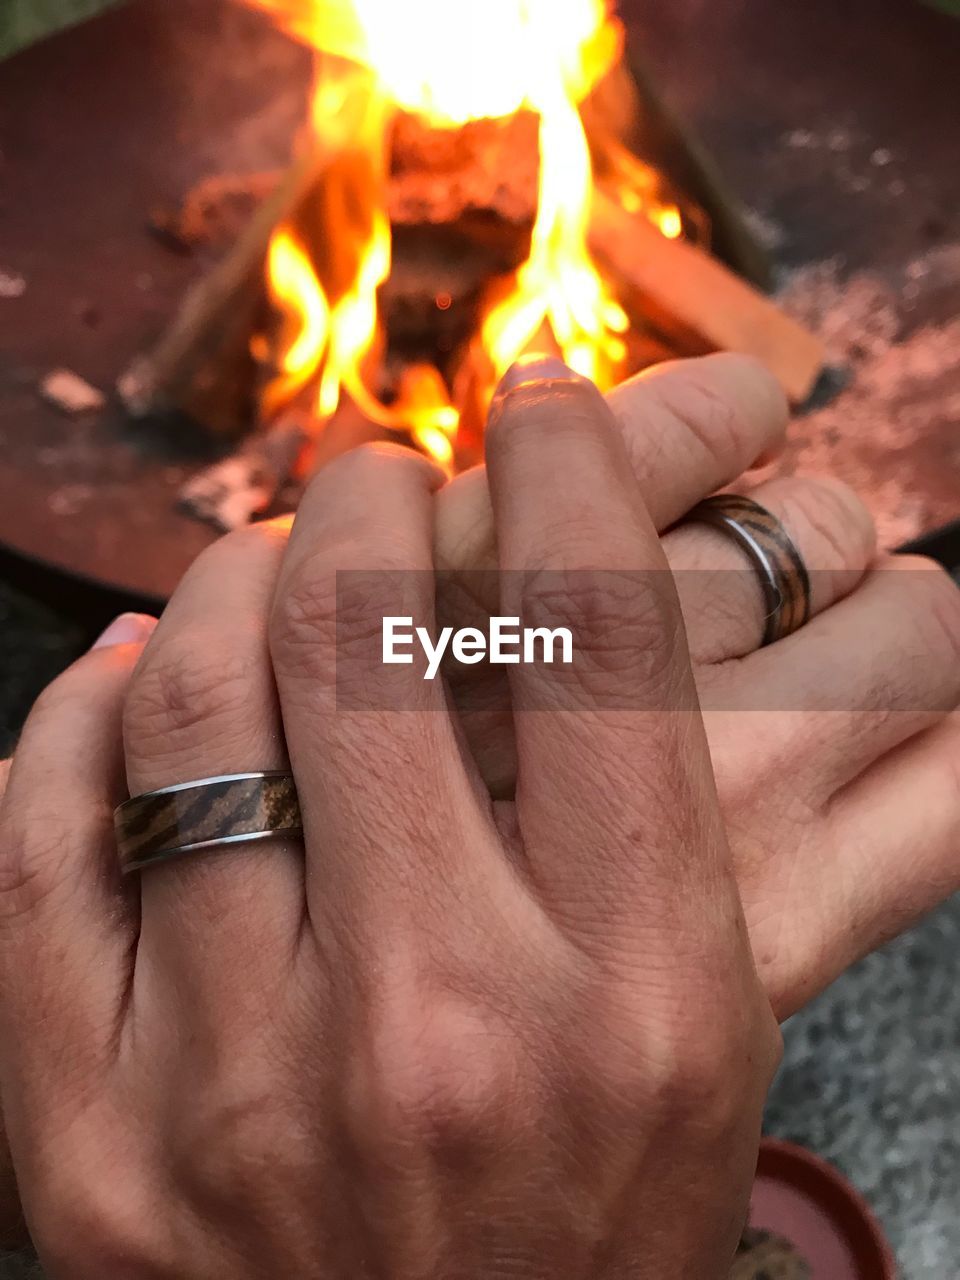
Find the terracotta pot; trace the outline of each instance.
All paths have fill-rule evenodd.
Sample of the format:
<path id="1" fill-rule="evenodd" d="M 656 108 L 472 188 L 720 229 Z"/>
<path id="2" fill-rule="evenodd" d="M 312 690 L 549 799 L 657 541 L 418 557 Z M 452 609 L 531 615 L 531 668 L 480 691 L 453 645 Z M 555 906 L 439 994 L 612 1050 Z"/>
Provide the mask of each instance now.
<path id="1" fill-rule="evenodd" d="M 861 1195 L 838 1170 L 818 1156 L 794 1144 L 774 1139 L 762 1140 L 755 1184 L 751 1199 L 750 1226 L 770 1231 L 792 1243 L 811 1267 L 812 1280 L 897 1280 L 897 1263 L 879 1223 Z"/>

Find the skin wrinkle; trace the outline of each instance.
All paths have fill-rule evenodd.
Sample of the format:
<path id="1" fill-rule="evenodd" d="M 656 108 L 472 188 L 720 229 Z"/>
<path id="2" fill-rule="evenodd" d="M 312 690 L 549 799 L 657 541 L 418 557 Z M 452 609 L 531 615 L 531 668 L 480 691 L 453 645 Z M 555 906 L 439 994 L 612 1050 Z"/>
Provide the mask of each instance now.
<path id="1" fill-rule="evenodd" d="M 181 632 L 152 653 L 137 671 L 124 713 L 124 740 L 137 748 L 135 772 L 159 774 L 181 760 L 186 746 L 188 756 L 200 751 L 209 757 L 209 740 L 224 738 L 228 744 L 236 744 L 272 734 L 277 712 L 272 681 L 264 677 L 264 661 L 250 661 L 250 655 L 223 648 L 212 641 L 219 633 L 200 630 Z M 255 645 L 266 658 L 266 644 Z"/>
<path id="2" fill-rule="evenodd" d="M 734 457 L 740 459 L 744 456 L 744 438 L 740 422 L 729 401 L 716 393 L 708 383 L 700 382 L 694 379 L 679 401 L 674 403 L 667 402 L 667 408 L 683 425 L 691 441 L 714 461 L 720 457 Z M 743 466 L 747 466 L 752 459 L 746 459 Z"/>
<path id="3" fill-rule="evenodd" d="M 528 681 L 522 695 L 524 708 L 577 705 L 642 710 L 676 706 L 670 675 L 677 651 L 683 652 L 682 633 L 673 601 L 663 602 L 656 588 L 648 593 L 649 606 L 635 607 L 639 587 L 633 574 L 623 586 L 634 586 L 634 607 L 631 612 L 618 608 L 611 589 L 617 578 L 606 571 L 599 575 L 576 574 L 575 579 L 551 569 L 524 579 L 518 608 L 525 625 L 550 628 L 567 626 L 574 636 L 575 654 L 573 666 L 544 668 Z"/>
<path id="4" fill-rule="evenodd" d="M 647 422 L 659 422 L 658 408 L 671 435 L 686 441 L 722 471 L 731 466 L 730 480 L 751 465 L 770 443 L 777 443 L 786 430 L 789 414 L 783 390 L 759 361 L 721 355 L 682 365 L 672 362 L 658 367 L 659 378 L 651 371 L 612 393 L 609 399 L 615 413 L 627 405 L 638 384 L 651 396 Z M 647 452 L 645 438 L 629 431 L 624 432 L 637 474 L 642 478 L 660 459 L 669 431 L 662 431 L 652 452 Z M 750 429 L 761 422 L 769 433 L 762 445 Z M 733 388 L 750 385 L 750 398 L 735 397 Z M 686 374 L 682 381 L 669 375 L 683 370 Z M 683 462 L 692 466 L 690 455 Z"/>

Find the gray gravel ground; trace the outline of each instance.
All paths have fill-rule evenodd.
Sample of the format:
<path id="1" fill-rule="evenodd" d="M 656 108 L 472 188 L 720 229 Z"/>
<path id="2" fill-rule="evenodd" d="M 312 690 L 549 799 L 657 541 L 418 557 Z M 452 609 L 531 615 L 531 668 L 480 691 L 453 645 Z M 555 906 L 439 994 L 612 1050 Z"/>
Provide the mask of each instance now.
<path id="1" fill-rule="evenodd" d="M 79 652 L 81 645 L 81 629 L 53 607 L 39 603 L 8 586 L 0 580 L 0 757 L 8 755 L 20 725 L 37 693 Z"/>
<path id="2" fill-rule="evenodd" d="M 904 1280 L 956 1280 L 960 1272 L 960 902 L 958 895 L 917 928 L 859 964 L 785 1027 L 786 1057 L 768 1105 L 767 1130 L 818 1151 L 849 1175 L 872 1204 L 895 1246 Z"/>

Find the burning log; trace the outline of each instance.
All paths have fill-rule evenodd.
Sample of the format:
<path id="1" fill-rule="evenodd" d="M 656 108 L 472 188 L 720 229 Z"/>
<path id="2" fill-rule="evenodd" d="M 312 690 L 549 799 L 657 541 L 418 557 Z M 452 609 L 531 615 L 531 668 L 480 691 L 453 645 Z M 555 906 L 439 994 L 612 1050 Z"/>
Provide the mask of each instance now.
<path id="1" fill-rule="evenodd" d="M 391 347 L 417 361 L 434 350 L 443 358 L 457 355 L 478 329 L 491 281 L 514 273 L 528 257 L 537 203 L 538 161 L 537 117 L 526 111 L 504 120 L 476 120 L 457 130 L 438 131 L 416 116 L 400 112 L 391 131 L 391 167 L 387 201 L 394 242 L 393 271 L 381 291 L 381 304 Z"/>
<path id="2" fill-rule="evenodd" d="M 244 174 L 217 174 L 203 180 L 193 188 L 177 208 L 157 208 L 150 215 L 149 228 L 161 242 L 182 253 L 191 253 L 197 250 L 227 251 L 234 245 L 260 205 L 272 196 L 282 180 L 283 174 L 279 170 Z"/>
<path id="3" fill-rule="evenodd" d="M 793 404 L 802 404 L 808 397 L 825 362 L 825 350 L 820 340 L 717 260 L 684 240 L 666 238 L 646 220 L 625 211 L 608 192 L 595 191 L 590 237 L 594 253 L 624 289 L 629 310 L 647 318 L 651 326 L 687 355 L 723 349 L 754 355 L 769 366 Z"/>
<path id="4" fill-rule="evenodd" d="M 263 269 L 268 244 L 275 227 L 300 201 L 315 179 L 326 158 L 316 147 L 305 149 L 257 212 L 226 255 L 188 293 L 174 321 L 153 350 L 137 359 L 119 380 L 117 390 L 127 410 L 137 419 L 181 410 L 220 434 L 237 434 L 251 419 L 255 369 L 249 345 L 263 306 Z"/>
<path id="5" fill-rule="evenodd" d="M 490 281 L 514 272 L 528 252 L 536 204 L 536 118 L 525 112 L 509 121 L 477 121 L 460 130 L 437 133 L 419 119 L 401 113 L 394 125 L 389 202 L 395 245 L 394 269 L 380 296 L 391 345 L 411 358 L 422 358 L 425 343 L 452 357 L 476 329 Z M 267 242 L 277 223 L 303 207 L 325 166 L 315 154 L 301 159 L 284 179 L 277 178 L 259 213 L 216 268 L 193 290 L 164 341 L 121 380 L 122 397 L 136 417 L 179 407 L 215 430 L 235 433 L 251 420 L 254 371 L 248 348 L 250 334 L 263 307 L 263 266 Z M 816 342 L 708 256 L 662 237 L 641 213 L 626 212 L 611 197 L 597 196 L 590 239 L 594 251 L 624 288 L 631 311 L 685 353 L 726 348 L 751 351 L 769 360 L 794 401 L 805 397 L 822 357 Z M 602 150 L 617 177 L 624 162 L 609 135 Z M 665 352 L 649 335 L 642 342 L 640 366 Z M 205 199 L 203 225 L 218 227 L 221 221 Z M 232 202 L 238 197 L 235 183 L 221 185 Z M 260 174 L 256 185 L 267 190 L 271 184 Z M 795 350 L 784 357 L 783 343 Z"/>
<path id="6" fill-rule="evenodd" d="M 492 280 L 508 276 L 527 253 L 536 194 L 529 164 L 495 186 L 480 217 L 482 187 L 448 180 L 456 151 L 451 139 L 426 178 L 416 160 L 429 144 L 423 124 L 403 123 L 391 189 L 396 255 L 395 268 L 382 293 L 383 312 L 393 345 L 413 358 L 428 340 L 451 357 L 476 330 Z M 667 239 L 642 215 L 626 211 L 609 194 L 596 193 L 591 228 L 592 250 L 617 282 L 634 317 L 646 320 L 630 337 L 632 369 L 675 354 L 727 349 L 751 352 L 768 362 L 795 403 L 806 398 L 824 360 L 818 341 L 706 253 L 680 241 Z M 165 340 L 122 380 L 125 403 L 139 416 L 179 407 L 215 430 L 235 433 L 254 416 L 255 370 L 249 351 L 249 338 L 264 305 L 263 267 L 267 244 L 276 224 L 305 202 L 323 167 L 315 154 L 300 159 L 285 179 L 278 181 L 245 233 L 190 295 Z M 238 455 L 201 474 L 183 497 L 186 508 L 221 527 L 232 527 L 269 506 L 282 483 L 277 460 L 289 455 L 287 429 L 265 450 L 266 433 L 260 429 Z M 514 130 L 490 129 L 485 121 L 470 131 L 469 153 L 473 183 L 489 169 L 486 156 L 500 152 L 505 136 L 536 152 L 528 121 Z M 472 220 L 488 227 L 485 244 L 467 230 Z M 468 424 L 479 416 L 472 394 L 465 418 Z M 471 457 L 476 453 L 476 431 L 471 431 Z"/>
<path id="7" fill-rule="evenodd" d="M 758 280 L 764 266 L 737 207 L 698 145 L 663 104 L 634 51 L 622 59 L 620 26 L 601 17 L 589 37 L 568 14 L 566 61 L 535 26 L 550 19 L 527 12 L 517 0 L 516 28 L 530 44 L 503 82 L 467 83 L 455 41 L 440 62 L 426 47 L 407 45 L 402 24 L 388 41 L 383 24 L 365 33 L 377 48 L 340 48 L 325 27 L 293 22 L 293 29 L 319 46 L 311 124 L 314 141 L 284 178 L 258 175 L 264 203 L 212 273 L 193 291 L 165 339 L 121 383 L 122 396 L 137 415 L 175 407 L 223 432 L 261 423 L 235 456 L 196 477 L 183 493 L 188 510 L 228 529 L 273 506 L 290 478 L 359 441 L 395 429 L 448 466 L 463 467 L 480 456 L 487 402 L 498 377 L 538 329 L 602 385 L 668 355 L 722 349 L 751 352 L 767 362 L 795 403 L 807 397 L 823 361 L 819 343 L 705 250 L 708 221 L 696 201 L 708 203 L 718 241 L 746 275 Z M 246 200 L 243 185 L 225 179 L 194 192 L 187 221 L 204 242 L 222 241 Z M 654 138 L 684 173 L 680 183 L 665 176 L 670 164 L 640 160 L 656 150 Z M 256 0 L 292 21 L 291 0 Z M 296 405 L 309 404 L 313 417 L 305 422 Z"/>
<path id="8" fill-rule="evenodd" d="M 525 109 L 506 119 L 484 119 L 472 121 L 457 129 L 437 130 L 421 118 L 405 112 L 397 113 L 391 132 L 391 156 L 389 204 L 391 223 L 401 226 L 458 226 L 471 238 L 505 247 L 508 254 L 516 257 L 519 243 L 525 257 L 536 212 L 538 188 L 538 117 Z"/>

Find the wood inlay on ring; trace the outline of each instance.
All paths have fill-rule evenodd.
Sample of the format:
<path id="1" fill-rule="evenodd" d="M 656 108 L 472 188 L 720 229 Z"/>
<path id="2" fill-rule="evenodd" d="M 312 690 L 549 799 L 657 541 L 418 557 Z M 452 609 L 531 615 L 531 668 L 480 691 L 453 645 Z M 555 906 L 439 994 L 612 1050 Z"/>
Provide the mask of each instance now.
<path id="1" fill-rule="evenodd" d="M 766 606 L 765 627 L 762 644 L 768 645 L 793 633 L 809 620 L 811 609 L 811 591 L 809 575 L 801 555 L 780 520 L 760 504 L 743 495 L 719 494 L 705 500 L 690 512 L 685 522 L 708 524 L 728 534 L 744 551 L 756 570 Z"/>
<path id="2" fill-rule="evenodd" d="M 297 834 L 302 830 L 299 804 L 294 780 L 289 773 L 262 773 L 208 779 L 135 797 L 119 807 L 114 818 L 118 851 L 122 869 L 126 872 L 181 854 L 275 834 Z"/>

